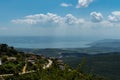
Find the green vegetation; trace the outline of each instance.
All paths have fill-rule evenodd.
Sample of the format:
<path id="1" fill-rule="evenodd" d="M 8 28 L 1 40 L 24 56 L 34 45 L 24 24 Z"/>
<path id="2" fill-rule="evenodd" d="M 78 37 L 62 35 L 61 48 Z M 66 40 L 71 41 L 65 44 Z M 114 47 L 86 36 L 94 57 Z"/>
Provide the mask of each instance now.
<path id="1" fill-rule="evenodd" d="M 65 65 L 65 69 L 64 70 L 60 69 L 59 65 L 57 63 L 55 59 L 53 63 L 53 65 L 48 69 L 43 70 L 45 69 L 41 69 L 33 73 L 26 74 L 17 76 L 9 76 L 5 77 L 5 80 L 10 80 L 8 79 L 17 80 L 106 80 L 106 79 L 99 77 L 97 77 L 92 74 L 85 74 L 78 71 L 77 70 L 77 69 L 72 70 L 69 66 Z"/>
<path id="2" fill-rule="evenodd" d="M 88 72 L 86 73 L 92 72 L 97 75 L 99 76 L 99 75 L 110 78 L 109 80 L 120 80 L 119 71 L 120 73 L 120 53 L 108 53 L 104 54 L 98 54 L 90 56 L 86 56 L 84 61 L 83 58 L 77 57 L 64 57 L 63 60 L 64 62 L 74 68 L 76 68 L 78 64 L 82 62 L 83 60 L 84 64 L 82 67 L 83 72 Z"/>
<path id="3" fill-rule="evenodd" d="M 120 70 L 120 51 L 119 53 L 120 48 L 119 47 L 115 48 L 114 49 L 111 45 L 111 47 L 107 48 L 109 47 L 95 47 L 83 48 L 79 48 L 63 49 L 19 49 L 17 50 L 31 52 L 38 54 L 41 54 L 46 56 L 49 55 L 49 57 L 54 57 L 61 58 L 64 62 L 65 63 L 72 67 L 74 70 L 83 60 L 81 59 L 85 58 L 86 59 L 84 64 L 82 68 L 82 71 L 85 73 L 91 73 L 91 72 L 98 76 L 103 76 L 109 78 L 109 80 L 120 80 L 119 74 Z"/>
<path id="4" fill-rule="evenodd" d="M 0 57 L 2 61 L 2 64 L 0 66 L 0 76 L 1 76 L 6 80 L 106 80 L 106 79 L 95 75 L 92 73 L 88 73 L 81 71 L 83 64 L 82 62 L 76 69 L 74 69 L 67 65 L 63 63 L 63 61 L 56 58 L 47 58 L 41 55 L 32 54 L 29 53 L 19 52 L 12 47 L 9 47 L 5 44 L 1 44 L 0 47 Z M 46 66 L 45 68 L 43 67 Z"/>

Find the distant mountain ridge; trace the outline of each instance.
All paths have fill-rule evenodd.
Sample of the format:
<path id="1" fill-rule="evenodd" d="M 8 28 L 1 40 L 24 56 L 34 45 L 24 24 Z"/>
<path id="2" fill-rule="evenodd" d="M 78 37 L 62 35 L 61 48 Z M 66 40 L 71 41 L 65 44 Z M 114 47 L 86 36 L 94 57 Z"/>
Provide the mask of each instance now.
<path id="1" fill-rule="evenodd" d="M 100 40 L 92 43 L 90 44 L 92 48 L 93 47 L 99 47 L 112 48 L 120 48 L 120 39 L 103 39 L 105 40 Z"/>

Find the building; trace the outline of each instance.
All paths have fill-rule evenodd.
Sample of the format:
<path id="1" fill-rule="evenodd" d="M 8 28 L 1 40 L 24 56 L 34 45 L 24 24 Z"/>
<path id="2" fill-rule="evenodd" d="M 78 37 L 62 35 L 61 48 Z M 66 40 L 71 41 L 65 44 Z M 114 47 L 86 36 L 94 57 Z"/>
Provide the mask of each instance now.
<path id="1" fill-rule="evenodd" d="M 7 57 L 7 60 L 10 61 L 16 61 L 17 58 L 15 57 Z"/>

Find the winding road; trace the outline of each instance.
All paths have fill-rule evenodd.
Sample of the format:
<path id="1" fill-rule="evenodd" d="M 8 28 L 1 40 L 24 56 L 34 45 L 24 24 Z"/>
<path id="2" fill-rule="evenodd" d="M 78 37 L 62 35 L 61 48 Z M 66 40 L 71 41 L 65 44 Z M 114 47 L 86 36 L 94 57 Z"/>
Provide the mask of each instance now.
<path id="1" fill-rule="evenodd" d="M 49 59 L 48 61 L 49 63 L 48 64 L 43 66 L 43 70 L 44 69 L 48 68 L 52 65 L 53 61 Z"/>

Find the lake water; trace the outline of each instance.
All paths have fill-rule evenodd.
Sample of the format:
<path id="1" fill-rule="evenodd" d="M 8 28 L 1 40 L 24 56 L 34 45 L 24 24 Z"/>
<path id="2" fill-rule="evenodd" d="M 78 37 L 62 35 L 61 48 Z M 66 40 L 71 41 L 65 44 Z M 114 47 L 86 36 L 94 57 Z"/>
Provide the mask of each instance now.
<path id="1" fill-rule="evenodd" d="M 71 37 L 0 37 L 0 43 L 5 43 L 9 45 L 9 46 L 13 46 L 19 48 L 80 48 L 89 47 L 87 44 L 91 43 L 89 41 L 81 40 L 80 38 L 74 37 L 75 38 Z"/>

